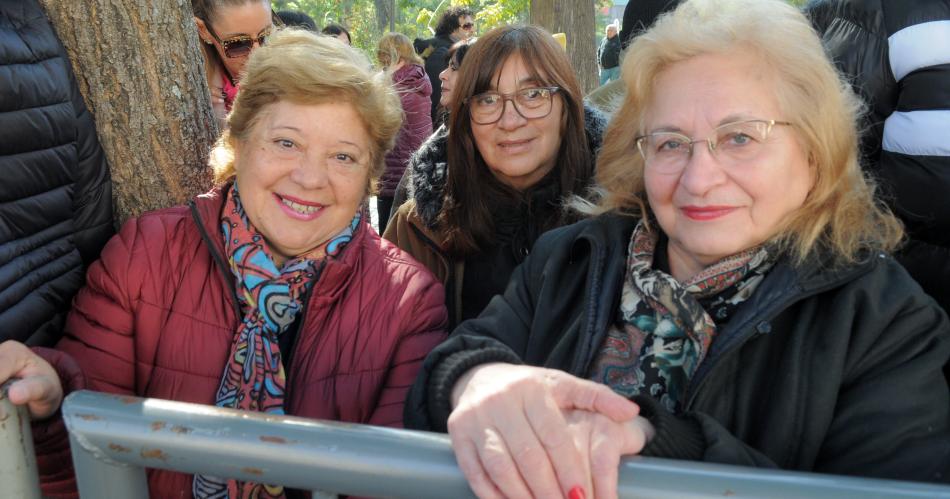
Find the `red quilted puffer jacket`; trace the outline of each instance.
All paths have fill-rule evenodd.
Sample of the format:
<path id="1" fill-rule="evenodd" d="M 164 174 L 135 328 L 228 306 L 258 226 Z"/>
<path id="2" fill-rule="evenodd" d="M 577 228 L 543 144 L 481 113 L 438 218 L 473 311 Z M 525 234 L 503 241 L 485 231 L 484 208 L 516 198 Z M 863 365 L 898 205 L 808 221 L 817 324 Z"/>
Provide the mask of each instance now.
<path id="1" fill-rule="evenodd" d="M 99 261 L 90 266 L 86 286 L 79 292 L 67 321 L 65 335 L 55 350 L 36 349 L 58 369 L 66 392 L 79 388 L 212 405 L 240 314 L 234 293 L 232 272 L 226 266 L 218 221 L 225 197 L 217 189 L 185 206 L 156 211 L 129 221 L 106 246 Z M 364 225 L 357 232 L 340 259 L 329 262 L 311 293 L 289 367 L 285 406 L 288 414 L 323 419 L 401 427 L 404 398 L 426 354 L 444 338 L 447 319 L 442 285 L 420 264 Z M 33 426 L 44 494 L 57 497 L 76 497 L 67 436 L 59 417 Z M 191 497 L 192 475 L 149 469 L 151 497 Z"/>

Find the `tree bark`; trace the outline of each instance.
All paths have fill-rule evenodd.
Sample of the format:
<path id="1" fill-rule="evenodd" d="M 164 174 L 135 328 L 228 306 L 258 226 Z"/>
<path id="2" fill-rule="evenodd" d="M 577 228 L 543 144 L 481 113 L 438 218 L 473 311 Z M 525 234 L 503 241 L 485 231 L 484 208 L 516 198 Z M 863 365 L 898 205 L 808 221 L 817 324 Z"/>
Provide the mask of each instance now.
<path id="1" fill-rule="evenodd" d="M 586 93 L 597 87 L 599 82 L 595 42 L 596 18 L 595 0 L 573 0 L 569 2 L 557 0 L 531 0 L 529 19 L 530 23 L 543 27 L 553 33 L 565 33 L 567 38 L 567 52 L 573 65 L 582 89 Z"/>
<path id="2" fill-rule="evenodd" d="M 374 0 L 374 5 L 376 13 L 377 28 L 377 32 L 381 34 L 392 30 L 395 14 L 392 10 L 393 4 L 392 0 Z"/>
<path id="3" fill-rule="evenodd" d="M 189 0 L 142 1 L 138 0 L 40 0 L 69 55 L 87 106 L 94 115 L 100 141 L 110 163 L 117 223 L 150 210 L 181 204 L 211 187 L 211 173 L 207 163 L 208 153 L 218 133 L 208 97 L 209 93 L 197 34 Z"/>

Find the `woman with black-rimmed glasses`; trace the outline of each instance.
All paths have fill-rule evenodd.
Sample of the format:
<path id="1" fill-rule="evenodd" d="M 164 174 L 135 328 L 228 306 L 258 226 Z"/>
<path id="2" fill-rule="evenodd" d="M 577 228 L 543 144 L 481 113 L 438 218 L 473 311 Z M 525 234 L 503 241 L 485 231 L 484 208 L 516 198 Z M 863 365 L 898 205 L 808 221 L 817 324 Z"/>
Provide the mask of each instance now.
<path id="1" fill-rule="evenodd" d="M 800 11 L 782 0 L 686 0 L 632 42 L 621 66 L 625 97 L 608 128 L 596 166 L 597 194 L 571 205 L 592 218 L 542 234 L 504 289 L 477 318 L 463 322 L 428 356 L 405 404 L 406 427 L 449 432 L 458 464 L 480 498 L 520 497 L 617 498 L 620 456 L 635 455 L 746 466 L 920 481 L 950 480 L 950 392 L 940 370 L 950 356 L 950 323 L 942 310 L 889 254 L 901 241 L 902 225 L 875 196 L 875 185 L 859 167 L 857 115 L 862 105 L 828 59 L 817 35 Z M 474 97 L 473 121 L 490 122 L 495 106 L 537 96 L 499 89 L 500 94 Z M 520 106 L 528 116 L 545 109 Z"/>
<path id="2" fill-rule="evenodd" d="M 593 175 L 593 158 L 600 142 L 604 120 L 600 115 L 584 108 L 578 82 L 565 52 L 545 30 L 529 26 L 504 26 L 491 31 L 469 48 L 452 93 L 447 134 L 430 138 L 413 159 L 409 200 L 396 212 L 384 236 L 406 250 L 436 274 L 445 283 L 451 323 L 477 316 L 493 296 L 502 292 L 513 270 L 527 256 L 540 233 L 574 220 L 563 208 L 563 200 L 575 194 L 584 194 Z"/>
<path id="3" fill-rule="evenodd" d="M 264 44 L 274 28 L 272 11 L 268 0 L 191 0 L 195 21 L 203 47 L 205 69 L 213 112 L 220 126 L 224 126 L 226 116 L 230 111 L 238 90 L 240 77 L 251 51 Z"/>

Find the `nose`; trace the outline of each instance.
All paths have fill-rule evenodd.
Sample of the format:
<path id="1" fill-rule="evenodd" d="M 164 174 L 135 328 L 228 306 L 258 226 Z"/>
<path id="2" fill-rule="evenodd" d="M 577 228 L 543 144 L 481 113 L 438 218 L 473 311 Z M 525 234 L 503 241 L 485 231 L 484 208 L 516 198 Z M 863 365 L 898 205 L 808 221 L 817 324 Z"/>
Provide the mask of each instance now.
<path id="1" fill-rule="evenodd" d="M 311 160 L 307 154 L 300 162 L 290 173 L 290 179 L 305 189 L 319 189 L 327 186 L 329 182 L 328 167 L 326 161 Z"/>
<path id="2" fill-rule="evenodd" d="M 685 189 L 690 194 L 696 196 L 702 196 L 714 188 L 724 184 L 728 180 L 728 176 L 722 166 L 714 155 L 710 143 L 706 140 L 696 140 L 692 146 L 692 151 L 682 172 L 679 181 L 679 186 Z"/>
<path id="3" fill-rule="evenodd" d="M 439 79 L 443 82 L 447 82 L 449 77 L 449 72 L 453 70 L 452 69 L 448 67 L 439 73 Z"/>
<path id="4" fill-rule="evenodd" d="M 521 115 L 515 107 L 515 102 L 511 99 L 504 99 L 503 104 L 502 115 L 498 123 L 499 128 L 507 130 L 517 129 L 525 124 L 527 120 Z"/>

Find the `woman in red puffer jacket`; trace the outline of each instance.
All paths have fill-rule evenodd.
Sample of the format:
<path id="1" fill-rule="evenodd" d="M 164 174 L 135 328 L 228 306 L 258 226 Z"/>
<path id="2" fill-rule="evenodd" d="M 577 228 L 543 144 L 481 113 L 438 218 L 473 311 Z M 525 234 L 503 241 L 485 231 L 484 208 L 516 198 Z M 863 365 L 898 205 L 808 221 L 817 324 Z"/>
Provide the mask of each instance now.
<path id="1" fill-rule="evenodd" d="M 358 423 L 401 426 L 403 400 L 426 354 L 445 337 L 444 289 L 425 268 L 375 233 L 363 219 L 360 208 L 383 167 L 383 157 L 401 124 L 398 100 L 385 75 L 374 71 L 360 53 L 333 40 L 300 31 L 285 30 L 252 55 L 226 131 L 213 154 L 218 187 L 183 206 L 156 211 L 128 221 L 92 266 L 67 321 L 65 336 L 55 349 L 31 349 L 12 341 L 0 345 L 0 381 L 19 376 L 8 392 L 12 403 L 28 405 L 35 422 L 34 435 L 44 495 L 76 496 L 67 435 L 57 410 L 65 393 L 82 388 L 252 411 Z M 206 497 L 226 492 L 231 497 L 269 497 L 257 483 L 150 469 L 149 487 L 153 497 Z"/>
<path id="2" fill-rule="evenodd" d="M 377 200 L 377 207 L 380 235 L 384 232 L 391 210 L 396 189 L 412 155 L 431 134 L 433 127 L 430 112 L 432 87 L 424 68 L 422 59 L 417 55 L 409 39 L 403 34 L 390 32 L 383 35 L 378 44 L 377 57 L 380 63 L 392 76 L 393 84 L 400 98 L 404 114 L 404 121 L 396 140 L 394 148 L 385 156 L 386 168 L 381 181 L 380 190 Z"/>

